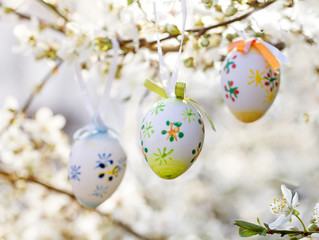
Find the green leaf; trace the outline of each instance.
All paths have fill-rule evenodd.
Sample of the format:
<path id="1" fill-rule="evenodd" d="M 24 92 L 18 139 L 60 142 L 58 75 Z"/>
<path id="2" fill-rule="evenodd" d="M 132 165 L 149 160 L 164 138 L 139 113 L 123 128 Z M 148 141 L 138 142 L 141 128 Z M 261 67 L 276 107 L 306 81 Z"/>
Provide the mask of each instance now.
<path id="1" fill-rule="evenodd" d="M 268 229 L 270 229 L 268 224 L 266 223 L 264 223 L 264 226 Z"/>
<path id="2" fill-rule="evenodd" d="M 261 233 L 258 234 L 261 236 L 266 236 L 267 232 L 265 228 Z"/>
<path id="3" fill-rule="evenodd" d="M 261 224 L 259 218 L 257 216 L 257 221 L 260 226 Z"/>
<path id="4" fill-rule="evenodd" d="M 131 5 L 134 1 L 135 0 L 127 0 L 127 5 Z"/>
<path id="5" fill-rule="evenodd" d="M 249 237 L 255 235 L 259 234 L 258 233 L 258 232 L 253 231 L 246 229 L 245 229 L 241 227 L 239 229 L 239 235 L 242 237 Z"/>
<path id="6" fill-rule="evenodd" d="M 257 234 L 264 233 L 262 232 L 266 229 L 264 227 L 251 223 L 244 221 L 240 220 L 236 220 L 234 224 L 242 228 L 252 231 L 257 232 Z"/>

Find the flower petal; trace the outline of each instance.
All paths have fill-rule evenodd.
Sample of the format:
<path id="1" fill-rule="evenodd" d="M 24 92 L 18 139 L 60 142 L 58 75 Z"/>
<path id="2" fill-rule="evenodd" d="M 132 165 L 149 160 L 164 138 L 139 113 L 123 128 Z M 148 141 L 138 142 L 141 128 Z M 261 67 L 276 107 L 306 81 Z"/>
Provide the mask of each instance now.
<path id="1" fill-rule="evenodd" d="M 292 215 L 292 214 L 287 215 L 289 216 L 285 216 L 284 214 L 282 215 L 281 215 L 273 222 L 269 224 L 270 229 L 275 229 L 281 225 L 289 221 Z"/>
<path id="2" fill-rule="evenodd" d="M 298 207 L 297 206 L 299 201 L 299 197 L 297 192 L 296 192 L 293 198 L 292 202 L 291 206 L 292 204 L 292 208 Z"/>
<path id="3" fill-rule="evenodd" d="M 311 235 L 311 239 L 315 240 L 319 240 L 319 233 L 315 233 Z"/>
<path id="4" fill-rule="evenodd" d="M 285 185 L 281 185 L 281 189 L 283 196 L 287 201 L 290 206 L 292 199 L 292 194 L 291 190 L 286 187 Z"/>

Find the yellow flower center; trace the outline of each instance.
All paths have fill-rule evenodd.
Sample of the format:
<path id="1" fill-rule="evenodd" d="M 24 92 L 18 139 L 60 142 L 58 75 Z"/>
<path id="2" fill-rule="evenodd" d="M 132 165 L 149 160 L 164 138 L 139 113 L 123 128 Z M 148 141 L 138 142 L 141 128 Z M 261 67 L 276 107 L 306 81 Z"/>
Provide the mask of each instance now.
<path id="1" fill-rule="evenodd" d="M 292 210 L 291 205 L 290 207 L 286 199 L 287 198 L 282 197 L 283 198 L 274 199 L 273 203 L 270 204 L 271 209 L 274 214 L 277 214 L 284 213 L 287 217 Z"/>

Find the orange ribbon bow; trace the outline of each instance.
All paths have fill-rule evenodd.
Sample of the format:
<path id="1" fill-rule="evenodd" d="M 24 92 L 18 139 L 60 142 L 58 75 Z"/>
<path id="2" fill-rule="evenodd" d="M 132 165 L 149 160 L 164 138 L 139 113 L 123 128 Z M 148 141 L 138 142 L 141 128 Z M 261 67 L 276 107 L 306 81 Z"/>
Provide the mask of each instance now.
<path id="1" fill-rule="evenodd" d="M 250 47 L 252 46 L 256 47 L 259 52 L 264 56 L 270 65 L 272 69 L 276 72 L 276 70 L 278 70 L 280 66 L 280 64 L 279 62 L 271 51 L 260 41 L 256 39 L 250 40 L 252 39 L 248 40 L 242 40 L 231 43 L 228 47 L 228 52 L 232 51 L 235 48 L 237 48 L 237 51 L 241 52 L 245 54 L 249 51 Z"/>

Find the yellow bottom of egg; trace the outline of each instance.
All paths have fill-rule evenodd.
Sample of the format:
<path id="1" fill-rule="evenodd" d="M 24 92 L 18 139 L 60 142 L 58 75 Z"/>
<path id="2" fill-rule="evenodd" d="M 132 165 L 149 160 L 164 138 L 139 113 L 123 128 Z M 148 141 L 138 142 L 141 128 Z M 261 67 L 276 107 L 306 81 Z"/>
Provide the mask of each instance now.
<path id="1" fill-rule="evenodd" d="M 232 111 L 233 115 L 239 120 L 246 123 L 254 122 L 255 121 L 262 117 L 264 114 L 264 112 L 262 111 L 257 111 L 252 110 L 248 111 Z"/>

